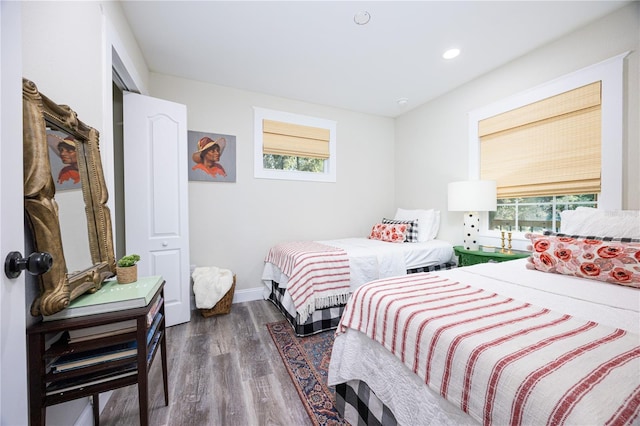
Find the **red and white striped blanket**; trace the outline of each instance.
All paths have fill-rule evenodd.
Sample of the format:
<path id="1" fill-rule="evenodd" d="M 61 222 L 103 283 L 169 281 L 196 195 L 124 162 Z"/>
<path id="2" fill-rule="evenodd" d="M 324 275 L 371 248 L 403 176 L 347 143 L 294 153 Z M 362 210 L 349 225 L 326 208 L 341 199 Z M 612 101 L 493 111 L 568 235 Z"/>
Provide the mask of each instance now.
<path id="1" fill-rule="evenodd" d="M 301 322 L 305 322 L 307 318 L 314 310 L 345 303 L 350 295 L 350 277 L 349 260 L 346 252 L 342 249 L 311 241 L 280 243 L 269 250 L 265 261 L 276 265 L 289 279 L 287 286 L 287 290 L 291 297 Z"/>
<path id="2" fill-rule="evenodd" d="M 337 332 L 352 328 L 368 335 L 394 354 L 432 389 L 485 425 L 549 425 L 570 424 L 591 425 L 595 424 L 626 425 L 640 422 L 640 335 L 551 311 L 428 273 L 424 273 L 374 281 L 358 288 L 347 305 Z"/>

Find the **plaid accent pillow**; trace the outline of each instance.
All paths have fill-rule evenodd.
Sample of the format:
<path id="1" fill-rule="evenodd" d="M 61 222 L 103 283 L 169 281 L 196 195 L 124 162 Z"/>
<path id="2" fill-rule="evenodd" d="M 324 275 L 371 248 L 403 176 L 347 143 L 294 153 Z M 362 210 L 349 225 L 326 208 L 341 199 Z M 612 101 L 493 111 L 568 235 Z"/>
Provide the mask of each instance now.
<path id="1" fill-rule="evenodd" d="M 418 242 L 418 219 L 410 220 L 398 220 L 383 218 L 382 223 L 385 224 L 407 224 L 408 226 L 406 235 L 405 242 Z"/>

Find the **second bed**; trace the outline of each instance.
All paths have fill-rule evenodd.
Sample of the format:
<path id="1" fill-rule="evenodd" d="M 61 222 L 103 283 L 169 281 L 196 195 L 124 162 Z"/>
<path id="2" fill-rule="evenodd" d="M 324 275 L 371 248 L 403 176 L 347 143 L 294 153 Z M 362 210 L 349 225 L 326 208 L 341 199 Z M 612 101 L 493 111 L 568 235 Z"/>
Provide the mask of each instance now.
<path id="1" fill-rule="evenodd" d="M 434 271 L 454 268 L 456 265 L 453 247 L 450 243 L 440 240 L 410 243 L 393 243 L 365 238 L 347 238 L 304 243 L 297 243 L 301 253 L 305 243 L 310 250 L 334 249 L 345 253 L 349 264 L 342 263 L 344 278 L 348 280 L 350 293 L 361 285 L 373 280 L 412 273 Z M 342 314 L 346 300 L 336 297 L 332 303 L 305 311 L 296 308 L 293 298 L 287 290 L 291 273 L 284 264 L 272 257 L 264 266 L 262 277 L 264 285 L 264 298 L 273 302 L 291 324 L 297 336 L 305 336 L 336 328 Z M 336 262 L 333 266 L 332 275 L 337 276 L 341 266 Z"/>

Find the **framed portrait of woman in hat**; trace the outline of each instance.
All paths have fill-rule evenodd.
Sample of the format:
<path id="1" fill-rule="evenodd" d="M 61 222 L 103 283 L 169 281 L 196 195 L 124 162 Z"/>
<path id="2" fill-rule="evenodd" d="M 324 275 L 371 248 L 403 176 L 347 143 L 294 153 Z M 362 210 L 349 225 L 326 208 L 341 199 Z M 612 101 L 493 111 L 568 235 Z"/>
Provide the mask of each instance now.
<path id="1" fill-rule="evenodd" d="M 77 159 L 76 142 L 73 137 L 63 132 L 49 129 L 47 131 L 47 142 L 49 146 L 49 154 L 51 170 L 55 185 L 56 191 L 60 191 L 74 189 L 81 189 L 80 174 L 78 167 Z"/>
<path id="2" fill-rule="evenodd" d="M 189 171 L 189 181 L 230 182 L 236 182 L 236 137 L 232 135 L 228 135 L 195 131 L 188 131 Z"/>

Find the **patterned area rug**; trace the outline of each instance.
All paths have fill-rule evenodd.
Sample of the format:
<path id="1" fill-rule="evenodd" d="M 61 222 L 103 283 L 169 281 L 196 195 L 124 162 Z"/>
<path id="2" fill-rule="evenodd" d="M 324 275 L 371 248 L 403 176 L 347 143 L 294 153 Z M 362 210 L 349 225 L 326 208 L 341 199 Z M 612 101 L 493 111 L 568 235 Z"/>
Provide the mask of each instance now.
<path id="1" fill-rule="evenodd" d="M 284 364 L 303 403 L 314 425 L 348 425 L 335 409 L 335 389 L 327 387 L 327 377 L 330 358 L 334 337 L 334 331 L 329 331 L 301 338 L 295 335 L 291 326 L 287 321 L 266 324 Z"/>

